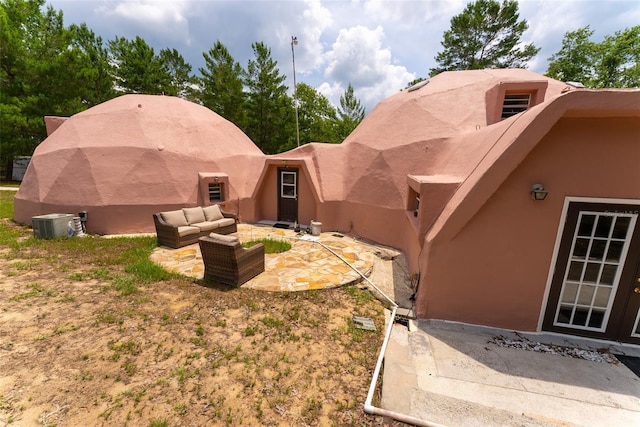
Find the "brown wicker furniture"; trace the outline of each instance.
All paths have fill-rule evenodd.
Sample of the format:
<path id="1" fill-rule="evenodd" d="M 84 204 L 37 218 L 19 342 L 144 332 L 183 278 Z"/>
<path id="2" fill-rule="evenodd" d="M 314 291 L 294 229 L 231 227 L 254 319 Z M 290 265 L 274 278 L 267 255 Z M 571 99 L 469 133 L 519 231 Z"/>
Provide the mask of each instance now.
<path id="1" fill-rule="evenodd" d="M 220 235 L 212 232 L 209 236 L 199 238 L 199 243 L 205 267 L 204 278 L 209 280 L 228 285 L 239 286 L 263 272 L 265 269 L 264 245 L 258 244 L 249 248 L 244 248 L 237 237 Z"/>
<path id="2" fill-rule="evenodd" d="M 158 241 L 158 245 L 173 248 L 179 248 L 197 242 L 199 238 L 214 232 L 218 234 L 229 234 L 237 231 L 236 218 L 235 213 L 223 212 L 217 204 L 205 207 L 184 208 L 180 210 L 168 211 L 153 214 L 157 237 Z"/>

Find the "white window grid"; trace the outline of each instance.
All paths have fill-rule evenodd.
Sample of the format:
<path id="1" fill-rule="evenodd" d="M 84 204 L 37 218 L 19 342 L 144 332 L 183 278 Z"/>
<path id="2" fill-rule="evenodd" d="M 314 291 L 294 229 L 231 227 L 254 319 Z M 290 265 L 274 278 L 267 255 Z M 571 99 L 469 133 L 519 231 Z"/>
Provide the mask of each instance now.
<path id="1" fill-rule="evenodd" d="M 293 199 L 297 198 L 297 173 L 289 171 L 281 171 L 281 187 L 280 194 L 282 198 L 288 198 Z"/>
<path id="2" fill-rule="evenodd" d="M 631 237 L 638 215 L 626 213 L 613 213 L 593 211 L 581 211 L 578 217 L 558 302 L 554 322 L 555 326 L 598 332 L 604 332 L 607 326 L 622 271 L 630 243 Z M 613 237 L 615 225 L 620 218 L 630 218 L 624 237 Z M 605 218 L 612 219 L 606 236 L 596 236 L 599 222 Z M 590 216 L 594 217 L 594 222 L 588 235 L 581 235 L 580 230 L 583 219 Z M 607 259 L 612 243 L 623 243 L 618 260 Z M 605 265 L 610 269 L 615 266 L 615 272 L 610 284 L 602 282 Z M 601 259 L 590 257 L 595 242 L 600 246 L 604 244 Z M 584 257 L 576 256 L 576 245 L 579 239 L 588 245 L 584 251 Z M 597 280 L 584 280 L 588 269 L 597 268 Z M 603 316 L 599 327 L 589 326 L 595 312 Z M 576 314 L 579 310 L 583 313 L 586 309 L 587 314 L 583 325 L 576 323 Z M 578 266 L 582 264 L 578 280 L 570 276 L 572 265 Z M 559 321 L 562 310 L 572 310 L 568 322 Z M 607 302 L 603 304 L 601 300 L 606 293 Z"/>

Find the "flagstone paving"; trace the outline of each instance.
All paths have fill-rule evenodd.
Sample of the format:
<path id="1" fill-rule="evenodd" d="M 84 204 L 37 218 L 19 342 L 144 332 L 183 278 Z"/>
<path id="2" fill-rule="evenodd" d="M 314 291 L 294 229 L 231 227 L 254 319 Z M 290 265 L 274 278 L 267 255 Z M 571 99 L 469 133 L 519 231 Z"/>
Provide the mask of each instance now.
<path id="1" fill-rule="evenodd" d="M 287 240 L 291 245 L 291 250 L 278 254 L 265 254 L 265 271 L 241 287 L 270 291 L 297 291 L 330 288 L 359 282 L 362 278 L 355 270 L 345 263 L 346 261 L 366 276 L 371 274 L 376 256 L 376 248 L 339 233 L 322 233 L 317 237 L 277 228 L 244 224 L 239 224 L 237 234 L 241 242 L 266 238 Z M 170 270 L 201 280 L 204 274 L 204 266 L 198 243 L 177 249 L 156 247 L 151 254 L 151 260 Z"/>

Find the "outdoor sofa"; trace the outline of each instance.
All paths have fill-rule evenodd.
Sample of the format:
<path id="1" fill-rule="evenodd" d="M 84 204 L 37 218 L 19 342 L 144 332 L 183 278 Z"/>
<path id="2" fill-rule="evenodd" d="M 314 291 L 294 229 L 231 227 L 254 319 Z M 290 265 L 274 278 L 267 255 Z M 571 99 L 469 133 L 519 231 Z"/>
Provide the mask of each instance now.
<path id="1" fill-rule="evenodd" d="M 219 205 L 213 205 L 205 207 L 194 207 L 177 210 L 154 213 L 153 216 L 157 235 L 158 245 L 173 248 L 179 248 L 187 245 L 196 243 L 200 237 L 206 236 L 213 232 L 220 234 L 229 234 L 237 231 L 236 216 L 234 213 L 225 212 L 220 209 Z"/>
<path id="2" fill-rule="evenodd" d="M 237 237 L 221 235 L 216 233 L 212 233 L 208 236 L 199 238 L 199 243 L 205 268 L 204 278 L 219 283 L 236 286 L 241 285 L 265 271 L 265 250 L 263 244 L 257 244 L 249 248 L 244 248 Z"/>

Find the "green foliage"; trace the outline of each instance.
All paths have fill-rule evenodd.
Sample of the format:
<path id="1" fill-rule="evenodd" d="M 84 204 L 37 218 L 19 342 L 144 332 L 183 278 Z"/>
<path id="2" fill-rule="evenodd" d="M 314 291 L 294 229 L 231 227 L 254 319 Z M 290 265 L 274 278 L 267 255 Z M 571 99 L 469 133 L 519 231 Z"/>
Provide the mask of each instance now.
<path id="1" fill-rule="evenodd" d="M 46 134 L 43 115 L 69 116 L 88 107 L 83 101 L 86 89 L 77 83 L 85 71 L 85 59 L 83 52 L 74 48 L 73 32 L 64 27 L 62 12 L 57 12 L 50 5 L 43 11 L 44 0 L 27 1 L 23 0 L 4 0 L 0 5 L 0 96 L 0 139 L 2 146 L 0 153 L 0 162 L 5 164 L 17 155 L 30 155 Z"/>
<path id="2" fill-rule="evenodd" d="M 262 243 L 265 247 L 265 254 L 270 254 L 279 253 L 287 251 L 291 249 L 291 245 L 288 241 L 270 239 L 264 238 L 266 239 L 253 240 L 248 242 L 242 243 L 242 247 L 248 248 L 256 245 Z"/>
<path id="3" fill-rule="evenodd" d="M 563 38 L 561 50 L 553 55 L 549 59 L 549 66 L 546 75 L 561 81 L 567 82 L 569 81 L 585 83 L 591 79 L 592 70 L 591 59 L 595 51 L 596 44 L 589 40 L 593 33 L 589 26 L 573 31 L 567 32 Z"/>
<path id="4" fill-rule="evenodd" d="M 244 109 L 246 96 L 243 90 L 243 78 L 244 71 L 239 63 L 235 61 L 225 46 L 218 40 L 208 52 L 203 54 L 206 67 L 198 69 L 202 76 L 199 80 L 201 89 L 198 96 L 203 105 L 209 108 L 241 128 L 245 126 L 246 119 Z"/>
<path id="5" fill-rule="evenodd" d="M 523 20 L 519 21 L 518 4 L 516 0 L 505 0 L 501 3 L 497 0 L 477 0 L 468 4 L 462 13 L 453 17 L 451 21 L 451 28 L 444 33 L 442 44 L 444 50 L 438 53 L 435 58 L 439 66 L 430 70 L 431 77 L 444 71 L 469 70 L 491 68 L 524 68 L 528 60 L 537 54 L 540 49 L 531 44 L 522 45 L 521 37 L 528 27 L 527 21 Z"/>
<path id="6" fill-rule="evenodd" d="M 110 99 L 115 96 L 112 77 L 113 70 L 109 60 L 109 54 L 103 42 L 102 38 L 98 36 L 83 23 L 79 26 L 73 24 L 70 28 L 72 35 L 72 46 L 78 57 L 78 73 L 76 77 L 76 84 L 80 90 L 83 103 L 89 107 L 94 106 Z"/>
<path id="7" fill-rule="evenodd" d="M 178 96 L 184 99 L 192 98 L 192 85 L 196 79 L 191 75 L 192 69 L 190 64 L 186 63 L 184 59 L 176 49 L 162 49 L 158 57 L 161 62 L 163 71 L 169 78 L 169 85 L 165 87 L 165 95 Z"/>
<path id="8" fill-rule="evenodd" d="M 549 58 L 549 67 L 545 75 L 563 81 L 573 81 L 583 83 L 587 88 L 640 87 L 640 26 L 635 26 L 605 37 L 601 43 L 596 43 L 590 40 L 593 34 L 589 26 L 573 31 L 567 32 L 564 37 L 561 49 Z"/>
<path id="9" fill-rule="evenodd" d="M 286 94 L 287 88 L 284 84 L 285 76 L 281 74 L 277 67 L 277 63 L 271 56 L 271 50 L 263 42 L 257 42 L 252 44 L 255 59 L 249 60 L 243 83 L 248 91 L 248 97 L 246 106 L 247 118 L 247 126 L 243 130 L 264 153 L 271 154 L 279 152 L 281 146 L 291 146 L 291 139 L 295 137 L 292 127 L 294 123 L 294 111 L 291 98 Z"/>
<path id="10" fill-rule="evenodd" d="M 315 89 L 304 83 L 298 83 L 295 95 L 298 103 L 299 132 L 301 143 L 314 142 L 328 142 L 332 143 L 342 141 L 337 138 L 335 130 L 335 124 L 337 120 L 337 115 L 336 110 L 325 96 L 321 94 Z"/>
<path id="11" fill-rule="evenodd" d="M 155 55 L 154 49 L 137 35 L 135 39 L 131 41 L 123 37 L 118 37 L 108 42 L 111 59 L 114 64 L 114 78 L 121 90 L 127 93 L 162 94 L 169 91 L 171 87 L 171 78 L 165 70 L 161 59 Z"/>
<path id="12" fill-rule="evenodd" d="M 358 99 L 355 96 L 353 87 L 350 82 L 345 92 L 340 98 L 340 106 L 338 109 L 337 134 L 339 141 L 343 141 L 358 125 L 365 118 L 365 110 Z"/>

